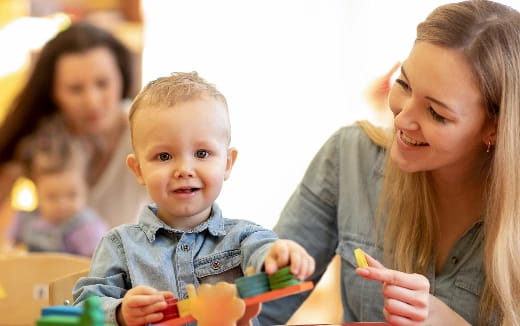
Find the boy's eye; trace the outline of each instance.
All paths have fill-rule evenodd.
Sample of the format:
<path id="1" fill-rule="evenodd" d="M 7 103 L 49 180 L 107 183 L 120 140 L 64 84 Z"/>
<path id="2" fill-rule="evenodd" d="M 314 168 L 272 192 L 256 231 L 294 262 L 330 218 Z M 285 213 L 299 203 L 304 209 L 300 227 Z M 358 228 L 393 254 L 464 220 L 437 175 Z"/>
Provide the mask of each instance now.
<path id="1" fill-rule="evenodd" d="M 209 152 L 205 150 L 198 150 L 197 152 L 196 150 L 195 157 L 198 158 L 203 159 L 208 157 L 209 156 Z"/>
<path id="2" fill-rule="evenodd" d="M 165 152 L 163 152 L 159 154 L 158 153 L 158 157 L 160 161 L 166 161 L 170 159 L 171 159 L 171 155 Z"/>

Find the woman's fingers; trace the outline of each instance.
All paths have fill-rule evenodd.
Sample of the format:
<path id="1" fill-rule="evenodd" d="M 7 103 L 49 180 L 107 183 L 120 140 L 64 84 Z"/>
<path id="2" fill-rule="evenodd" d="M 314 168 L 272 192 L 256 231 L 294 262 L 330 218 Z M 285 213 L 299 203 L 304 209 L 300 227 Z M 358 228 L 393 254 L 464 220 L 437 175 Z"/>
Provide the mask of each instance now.
<path id="1" fill-rule="evenodd" d="M 358 273 L 367 279 L 375 280 L 411 289 L 418 290 L 429 290 L 429 282 L 425 276 L 418 274 L 413 274 L 405 273 L 389 269 L 376 267 L 367 267 L 365 268 L 358 268 Z"/>
<path id="2" fill-rule="evenodd" d="M 365 253 L 369 267 L 359 268 L 355 271 L 366 279 L 379 281 L 383 283 L 382 293 L 385 298 L 383 313 L 387 322 L 394 326 L 416 326 L 423 325 L 428 318 L 429 308 L 429 291 L 430 285 L 428 280 L 424 275 L 406 273 L 386 268 L 374 258 Z"/>

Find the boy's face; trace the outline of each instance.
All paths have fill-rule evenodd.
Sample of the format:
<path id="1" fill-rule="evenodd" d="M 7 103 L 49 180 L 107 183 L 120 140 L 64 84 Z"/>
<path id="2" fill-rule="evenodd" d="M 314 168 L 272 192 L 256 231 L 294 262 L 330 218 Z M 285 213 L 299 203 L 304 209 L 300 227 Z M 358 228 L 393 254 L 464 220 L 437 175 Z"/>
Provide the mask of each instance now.
<path id="1" fill-rule="evenodd" d="M 237 154 L 236 150 L 229 147 L 229 122 L 226 108 L 222 103 L 211 98 L 203 98 L 182 102 L 168 108 L 143 108 L 134 115 L 133 136 L 135 154 L 128 155 L 127 163 L 139 182 L 145 186 L 151 198 L 158 206 L 158 217 L 170 226 L 183 229 L 192 228 L 208 218 L 212 204 L 220 193 L 224 180 L 228 178 Z"/>
<path id="2" fill-rule="evenodd" d="M 68 170 L 63 172 L 39 175 L 35 181 L 39 203 L 38 208 L 42 217 L 51 222 L 57 223 L 66 221 L 86 206 L 87 188 L 83 174 L 78 171 Z"/>

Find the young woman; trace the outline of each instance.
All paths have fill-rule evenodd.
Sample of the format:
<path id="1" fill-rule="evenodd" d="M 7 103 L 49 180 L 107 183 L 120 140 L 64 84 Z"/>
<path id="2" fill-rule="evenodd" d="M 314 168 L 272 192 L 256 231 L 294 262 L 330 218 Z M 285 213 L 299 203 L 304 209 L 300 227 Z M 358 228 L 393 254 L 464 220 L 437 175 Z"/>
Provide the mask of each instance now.
<path id="1" fill-rule="evenodd" d="M 519 231 L 520 219 L 520 164 L 520 13 L 506 6 L 485 0 L 476 0 L 444 5 L 434 10 L 417 28 L 417 39 L 389 95 L 389 105 L 394 115 L 394 127 L 389 143 L 381 131 L 366 124 L 342 128 L 332 136 L 315 157 L 301 183 L 287 204 L 275 229 L 279 236 L 297 241 L 316 259 L 315 281 L 320 278 L 328 263 L 337 252 L 341 257 L 341 287 L 345 321 L 386 321 L 393 325 L 520 325 L 520 309 L 516 306 L 520 299 L 520 266 L 516 263 L 520 245 Z M 282 324 L 304 298 L 290 297 L 285 303 L 286 309 L 278 309 L 281 303 L 263 305 L 262 324 Z M 358 268 L 352 251 L 359 247 L 368 254 L 369 268 Z"/>

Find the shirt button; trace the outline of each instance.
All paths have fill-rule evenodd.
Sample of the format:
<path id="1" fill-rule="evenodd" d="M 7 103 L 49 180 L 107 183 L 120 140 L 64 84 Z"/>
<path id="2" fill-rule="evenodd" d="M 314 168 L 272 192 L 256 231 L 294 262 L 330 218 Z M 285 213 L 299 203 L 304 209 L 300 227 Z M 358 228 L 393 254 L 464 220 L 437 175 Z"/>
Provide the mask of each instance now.
<path id="1" fill-rule="evenodd" d="M 456 256 L 452 256 L 451 259 L 452 264 L 454 264 L 454 265 L 458 263 L 458 258 Z"/>
<path id="2" fill-rule="evenodd" d="M 218 261 L 214 261 L 216 262 L 213 262 L 211 266 L 213 270 L 219 270 L 221 266 L 220 262 Z"/>
<path id="3" fill-rule="evenodd" d="M 183 244 L 181 248 L 183 251 L 188 251 L 190 249 L 189 245 L 185 244 Z"/>

